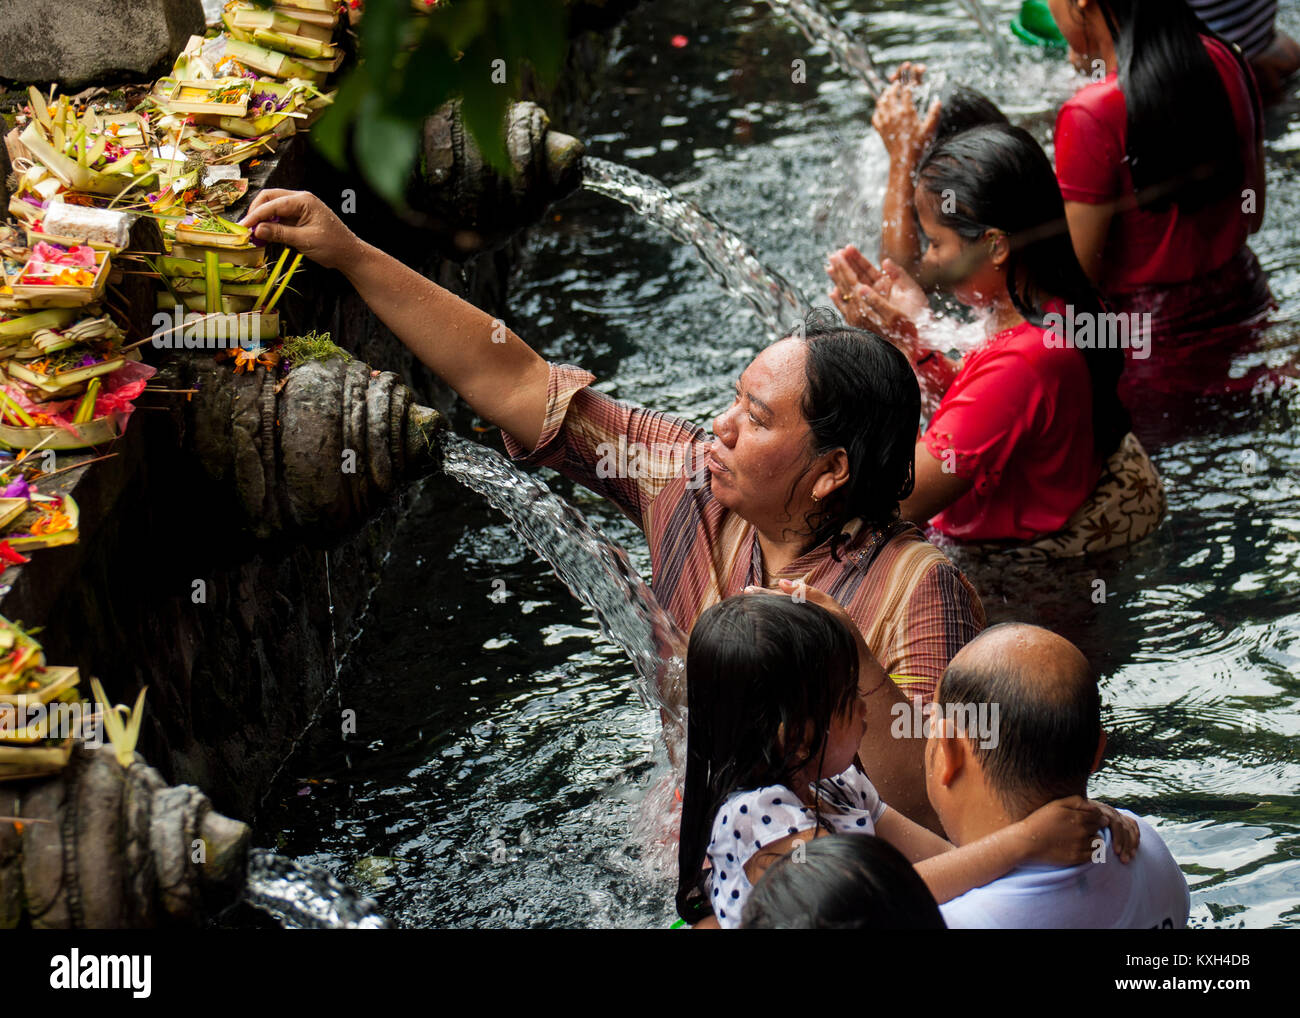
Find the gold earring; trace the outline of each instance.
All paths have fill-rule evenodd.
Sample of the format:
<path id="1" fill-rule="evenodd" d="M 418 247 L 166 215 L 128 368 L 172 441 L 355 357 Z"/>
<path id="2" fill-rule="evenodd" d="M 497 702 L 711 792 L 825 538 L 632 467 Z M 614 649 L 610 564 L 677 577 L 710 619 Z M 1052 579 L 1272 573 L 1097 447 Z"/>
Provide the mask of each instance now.
<path id="1" fill-rule="evenodd" d="M 814 493 L 813 492 L 811 496 L 814 503 L 816 503 L 820 501 L 818 496 Z"/>

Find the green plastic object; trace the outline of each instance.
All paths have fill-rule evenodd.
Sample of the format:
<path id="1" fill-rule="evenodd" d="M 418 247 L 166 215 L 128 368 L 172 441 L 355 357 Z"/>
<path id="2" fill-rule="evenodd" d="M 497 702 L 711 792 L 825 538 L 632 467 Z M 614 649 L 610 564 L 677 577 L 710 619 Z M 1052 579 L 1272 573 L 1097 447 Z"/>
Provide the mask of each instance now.
<path id="1" fill-rule="evenodd" d="M 1040 0 L 1024 0 L 1018 15 L 1012 19 L 1010 26 L 1012 33 L 1025 44 L 1037 46 L 1062 49 L 1066 48 L 1066 42 L 1056 25 L 1046 4 Z"/>

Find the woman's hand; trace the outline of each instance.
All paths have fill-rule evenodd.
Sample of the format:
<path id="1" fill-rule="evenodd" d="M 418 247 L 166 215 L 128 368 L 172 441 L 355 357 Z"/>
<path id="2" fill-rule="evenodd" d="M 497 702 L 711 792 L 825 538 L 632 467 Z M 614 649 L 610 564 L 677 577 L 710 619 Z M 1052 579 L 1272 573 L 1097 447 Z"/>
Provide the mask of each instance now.
<path id="1" fill-rule="evenodd" d="M 865 641 L 856 623 L 839 602 L 826 592 L 811 586 L 800 580 L 779 579 L 777 589 L 770 591 L 810 602 L 827 610 L 853 635 L 856 641 L 865 647 Z"/>
<path id="2" fill-rule="evenodd" d="M 913 319 L 929 306 L 924 292 L 905 272 L 891 261 L 885 260 L 883 270 L 877 269 L 855 248 L 850 246 L 830 256 L 827 271 L 834 285 L 829 297 L 850 325 L 875 331 L 899 345 L 910 358 L 916 345 L 917 330 Z"/>
<path id="3" fill-rule="evenodd" d="M 838 601 L 826 592 L 810 586 L 801 580 L 778 579 L 776 588 L 767 588 L 755 586 L 745 588 L 745 593 L 780 595 L 815 604 L 831 613 L 849 631 L 858 649 L 861 668 L 869 668 L 873 673 L 879 672 L 884 678 L 883 670 L 872 653 L 855 621 Z"/>
<path id="4" fill-rule="evenodd" d="M 929 300 L 922 286 L 900 266 L 891 259 L 885 257 L 881 264 L 874 287 L 880 294 L 913 319 L 929 309 Z M 845 251 L 865 262 L 865 258 L 851 245 Z"/>
<path id="5" fill-rule="evenodd" d="M 1136 853 L 1140 838 L 1140 829 L 1133 818 L 1120 813 L 1108 804 L 1090 799 L 1091 804 L 1101 812 L 1104 826 L 1111 830 L 1112 848 L 1116 856 L 1124 863 L 1130 862 Z"/>
<path id="6" fill-rule="evenodd" d="M 1048 803 L 1013 826 L 1022 840 L 1025 861 L 1058 866 L 1072 866 L 1092 861 L 1100 844 L 1100 829 L 1109 826 L 1112 831 L 1112 845 L 1118 858 L 1127 864 L 1136 852 L 1139 837 L 1137 825 L 1129 818 L 1124 817 L 1105 804 L 1095 802 L 1080 796 L 1071 796 Z"/>
<path id="7" fill-rule="evenodd" d="M 922 82 L 926 69 L 926 65 L 918 62 L 904 61 L 890 74 L 889 79 L 891 83 L 901 82 L 905 84 L 912 83 L 918 84 Z"/>
<path id="8" fill-rule="evenodd" d="M 827 610 L 849 629 L 850 633 L 858 637 L 862 636 L 856 624 L 841 604 L 826 592 L 810 586 L 801 580 L 778 579 L 776 587 L 749 586 L 744 589 L 743 593 L 791 597 L 797 601 L 808 601 Z"/>
<path id="9" fill-rule="evenodd" d="M 325 268 L 345 268 L 357 260 L 362 243 L 320 199 L 310 192 L 270 189 L 259 192 L 240 225 L 252 228 L 257 239 L 292 246 Z"/>
<path id="10" fill-rule="evenodd" d="M 924 67 L 918 70 L 905 63 L 893 76 L 893 83 L 888 86 L 877 101 L 871 123 L 880 135 L 891 161 L 897 161 L 909 168 L 914 168 L 936 134 L 941 108 L 940 100 L 934 99 L 923 120 L 916 107 L 912 91 L 912 82 L 920 80 Z"/>
<path id="11" fill-rule="evenodd" d="M 929 308 L 928 299 L 922 287 L 902 268 L 890 258 L 883 259 L 880 268 L 876 268 L 855 245 L 848 245 L 828 258 L 827 272 L 834 282 L 845 286 L 842 296 L 857 285 L 868 285 L 912 318 Z"/>

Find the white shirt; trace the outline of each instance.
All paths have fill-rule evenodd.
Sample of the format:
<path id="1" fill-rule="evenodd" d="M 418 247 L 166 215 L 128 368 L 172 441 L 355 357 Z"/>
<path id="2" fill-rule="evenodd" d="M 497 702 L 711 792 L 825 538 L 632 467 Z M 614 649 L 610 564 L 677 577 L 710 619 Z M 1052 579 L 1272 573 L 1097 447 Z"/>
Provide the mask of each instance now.
<path id="1" fill-rule="evenodd" d="M 1127 929 L 1186 928 L 1191 901 L 1186 880 L 1165 844 L 1149 824 L 1127 811 L 1121 811 L 1138 821 L 1140 840 L 1136 856 L 1128 863 L 1120 862 L 1112 851 L 1110 830 L 1104 830 L 1104 861 L 1063 868 L 1036 865 L 1021 866 L 990 884 L 972 890 L 939 907 L 949 928 L 1021 929 L 1026 928 L 1123 928 Z"/>
<path id="2" fill-rule="evenodd" d="M 765 845 L 816 826 L 816 812 L 785 786 L 773 785 L 731 794 L 716 814 L 708 850 L 710 903 L 722 929 L 738 928 L 745 903 L 752 888 L 743 865 Z M 822 821 L 837 833 L 874 834 L 875 825 L 886 808 L 866 775 L 853 766 L 839 775 L 821 780 Z"/>

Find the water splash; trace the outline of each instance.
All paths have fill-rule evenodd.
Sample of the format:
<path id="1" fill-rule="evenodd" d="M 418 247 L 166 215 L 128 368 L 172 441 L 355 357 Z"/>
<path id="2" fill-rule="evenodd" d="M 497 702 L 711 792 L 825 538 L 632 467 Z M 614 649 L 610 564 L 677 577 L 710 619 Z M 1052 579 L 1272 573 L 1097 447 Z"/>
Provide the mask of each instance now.
<path id="1" fill-rule="evenodd" d="M 707 268 L 727 292 L 744 299 L 776 337 L 786 334 L 807 315 L 810 305 L 798 288 L 781 274 L 764 265 L 752 248 L 710 214 L 694 203 L 677 195 L 656 179 L 620 164 L 588 156 L 584 160 L 584 188 L 618 200 L 680 242 L 692 244 Z"/>
<path id="2" fill-rule="evenodd" d="M 831 13 L 816 0 L 765 0 L 771 8 L 788 16 L 812 44 L 825 44 L 829 49 L 833 62 L 844 72 L 859 79 L 873 98 L 878 98 L 886 85 L 868 49 L 839 24 Z"/>
<path id="3" fill-rule="evenodd" d="M 244 897 L 249 904 L 275 917 L 287 929 L 390 929 L 393 925 L 376 911 L 377 906 L 371 899 L 363 897 L 324 871 L 301 861 L 284 857 L 263 849 L 250 851 L 247 882 Z"/>
<path id="4" fill-rule="evenodd" d="M 981 0 L 957 0 L 960 4 L 971 16 L 976 23 L 981 33 L 989 43 L 997 60 L 1001 62 L 1005 61 L 1008 56 L 1005 39 L 997 29 L 996 23 Z"/>
<path id="5" fill-rule="evenodd" d="M 638 692 L 647 706 L 659 708 L 679 723 L 686 637 L 631 564 L 625 550 L 595 529 L 578 510 L 549 489 L 541 480 L 517 469 L 494 450 L 449 433 L 442 438 L 443 468 L 449 476 L 486 498 L 492 506 L 505 514 L 512 527 L 536 553 L 548 562 L 573 594 L 596 614 L 602 633 L 627 653 L 636 671 Z"/>

